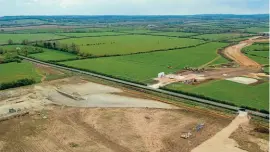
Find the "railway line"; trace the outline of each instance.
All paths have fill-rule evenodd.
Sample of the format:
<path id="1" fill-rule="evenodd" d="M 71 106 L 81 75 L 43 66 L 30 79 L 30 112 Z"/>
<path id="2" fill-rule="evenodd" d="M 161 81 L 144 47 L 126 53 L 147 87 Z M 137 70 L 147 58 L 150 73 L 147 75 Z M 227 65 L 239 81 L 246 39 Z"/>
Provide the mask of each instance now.
<path id="1" fill-rule="evenodd" d="M 186 99 L 201 103 L 210 105 L 227 109 L 235 111 L 239 111 L 241 108 L 234 106 L 224 104 L 215 102 L 210 100 L 202 99 L 197 97 L 189 96 L 184 94 L 176 93 L 164 90 L 158 89 L 154 89 L 150 87 L 134 83 L 118 79 L 109 77 L 102 75 L 94 73 L 66 67 L 49 63 L 41 61 L 23 56 L 18 56 L 21 58 L 25 60 L 27 60 L 31 62 L 38 63 L 43 65 L 50 66 L 56 68 L 62 69 L 74 72 L 92 76 L 95 77 L 111 81 L 127 85 L 138 88 L 156 92 L 172 96 Z M 268 119 L 269 119 L 269 115 L 264 113 L 259 112 L 250 110 L 247 110 L 250 114 Z"/>

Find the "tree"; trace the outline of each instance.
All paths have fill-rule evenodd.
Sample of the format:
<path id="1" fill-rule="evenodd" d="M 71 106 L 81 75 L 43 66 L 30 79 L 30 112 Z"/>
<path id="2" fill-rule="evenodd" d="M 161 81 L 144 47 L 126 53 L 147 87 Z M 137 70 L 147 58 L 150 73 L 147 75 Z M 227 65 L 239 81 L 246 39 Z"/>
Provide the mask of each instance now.
<path id="1" fill-rule="evenodd" d="M 24 45 L 26 45 L 30 42 L 26 39 L 22 41 L 23 46 Z"/>
<path id="2" fill-rule="evenodd" d="M 66 51 L 68 51 L 68 45 L 66 44 L 62 44 L 61 46 L 61 50 Z"/>
<path id="3" fill-rule="evenodd" d="M 9 45 L 12 45 L 13 44 L 13 40 L 9 39 L 8 42 Z"/>
<path id="4" fill-rule="evenodd" d="M 26 47 L 23 47 L 22 50 L 23 55 L 26 56 L 28 55 L 28 51 Z"/>
<path id="5" fill-rule="evenodd" d="M 78 54 L 80 50 L 79 46 L 73 43 L 72 43 L 70 47 L 70 52 L 77 54 Z"/>
<path id="6" fill-rule="evenodd" d="M 56 42 L 53 42 L 53 47 L 55 50 L 56 46 Z"/>
<path id="7" fill-rule="evenodd" d="M 0 48 L 0 54 L 4 54 L 4 52 L 3 48 Z"/>

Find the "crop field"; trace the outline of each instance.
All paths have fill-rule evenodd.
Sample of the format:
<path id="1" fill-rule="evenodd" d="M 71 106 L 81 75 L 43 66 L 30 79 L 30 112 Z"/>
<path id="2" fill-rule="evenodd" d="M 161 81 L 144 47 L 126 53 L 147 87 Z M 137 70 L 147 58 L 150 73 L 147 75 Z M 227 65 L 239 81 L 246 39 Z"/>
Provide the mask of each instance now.
<path id="1" fill-rule="evenodd" d="M 224 33 L 222 34 L 207 34 L 196 36 L 194 37 L 200 39 L 215 41 L 226 40 L 228 40 L 238 38 L 242 36 L 246 36 L 245 35 L 234 33 L 236 34 L 230 33 Z"/>
<path id="2" fill-rule="evenodd" d="M 29 45 L 3 45 L 5 46 L 0 46 L 0 49 L 4 49 L 3 50 L 12 52 L 16 51 L 16 48 L 20 48 L 21 49 L 25 47 L 32 49 L 36 47 L 34 47 Z"/>
<path id="3" fill-rule="evenodd" d="M 269 74 L 270 68 L 269 66 L 265 67 L 263 69 L 264 72 Z"/>
<path id="4" fill-rule="evenodd" d="M 134 35 L 125 35 L 121 36 L 115 36 L 95 37 L 91 37 L 67 39 L 59 41 L 62 44 L 69 44 L 74 43 L 80 46 L 80 52 L 82 52 L 90 54 L 97 56 L 108 55 L 115 55 L 128 54 L 142 52 L 146 52 L 156 50 L 162 50 L 172 48 L 179 48 L 183 47 L 194 46 L 202 43 L 205 41 L 195 39 L 179 38 L 171 38 L 159 36 Z"/>
<path id="5" fill-rule="evenodd" d="M 44 61 L 59 61 L 63 60 L 76 59 L 78 56 L 67 52 L 57 51 L 56 50 L 44 49 L 44 52 L 40 53 L 37 53 L 28 55 L 29 57 Z"/>
<path id="6" fill-rule="evenodd" d="M 0 49 L 2 49 L 6 51 L 15 51 L 17 47 L 23 47 L 23 45 L 3 45 L 5 46 L 0 46 Z"/>
<path id="7" fill-rule="evenodd" d="M 134 34 L 144 34 L 153 33 L 157 32 L 157 31 L 142 29 L 138 29 L 134 30 L 130 29 L 128 30 L 124 30 L 119 32 Z"/>
<path id="8" fill-rule="evenodd" d="M 29 34 L 44 33 L 53 33 L 64 32 L 68 32 L 69 30 L 70 29 L 60 28 L 55 28 L 49 27 L 51 28 L 34 28 L 30 29 L 16 30 L 11 30 L 12 33 L 21 34 Z"/>
<path id="9" fill-rule="evenodd" d="M 1 69 L 0 76 L 0 83 L 3 83 L 15 81 L 21 79 L 28 78 L 32 78 L 36 80 L 36 81 L 40 81 L 41 77 L 33 64 L 28 62 L 23 62 L 19 63 L 11 62 L 13 63 L 0 64 L 0 71 Z"/>
<path id="10" fill-rule="evenodd" d="M 23 48 L 27 48 L 28 52 L 28 57 L 29 57 L 44 61 L 60 61 L 64 60 L 75 59 L 79 57 L 77 55 L 66 52 L 60 51 L 49 49 L 37 47 L 32 46 L 18 45 L 4 45 L 6 46 L 1 46 L 0 48 L 4 49 L 2 50 L 13 52 L 11 51 L 16 51 L 16 48 L 21 48 L 21 51 Z M 35 49 L 38 48 L 45 52 L 39 53 L 31 53 L 31 51 Z"/>
<path id="11" fill-rule="evenodd" d="M 24 19 L 22 20 L 16 20 L 12 21 L 12 23 L 19 24 L 32 24 L 30 23 L 42 24 L 43 22 L 43 24 L 47 22 L 41 20 L 35 19 Z"/>
<path id="12" fill-rule="evenodd" d="M 109 32 L 92 32 L 90 33 L 59 33 L 58 35 L 70 37 L 91 37 L 102 36 L 106 36 L 121 35 L 125 35 L 125 33 Z"/>
<path id="13" fill-rule="evenodd" d="M 198 35 L 198 33 L 191 33 L 177 32 L 154 32 L 149 34 L 153 35 L 166 36 L 184 37 L 188 37 L 196 35 Z"/>
<path id="14" fill-rule="evenodd" d="M 254 43 L 254 44 L 245 48 L 244 47 L 244 51 L 267 51 L 265 52 L 269 51 L 269 43 Z"/>
<path id="15" fill-rule="evenodd" d="M 253 60 L 263 65 L 269 65 L 269 58 L 263 57 L 265 58 L 261 57 L 255 56 L 251 54 L 247 54 L 247 58 L 248 57 Z"/>
<path id="16" fill-rule="evenodd" d="M 179 71 L 185 67 L 197 67 L 207 63 L 219 56 L 217 53 L 217 49 L 227 45 L 226 43 L 217 43 L 213 42 L 199 46 L 190 48 L 174 50 L 162 52 L 145 53 L 141 54 L 123 56 L 115 57 L 99 58 L 82 60 L 63 62 L 61 63 L 63 64 L 74 67 L 93 71 L 110 75 L 124 79 L 136 81 L 144 83 L 149 81 L 153 78 L 156 77 L 159 72 L 165 72 L 167 73 Z"/>
<path id="17" fill-rule="evenodd" d="M 4 33 L 27 34 L 45 33 L 54 33 L 71 32 L 87 32 L 88 30 L 89 29 L 80 28 L 76 28 L 76 26 L 64 26 L 46 25 L 38 25 L 34 26 L 18 27 L 3 28 L 4 31 L 2 32 Z"/>
<path id="18" fill-rule="evenodd" d="M 250 58 L 261 64 L 265 64 L 268 65 L 269 63 L 269 43 L 254 43 L 254 44 L 250 46 L 243 49 L 243 52 Z"/>
<path id="19" fill-rule="evenodd" d="M 265 27 L 250 27 L 252 28 L 247 28 L 246 31 L 252 33 L 256 33 L 265 32 L 269 32 L 269 28 Z"/>
<path id="20" fill-rule="evenodd" d="M 226 41 L 233 42 L 238 42 L 242 41 L 247 40 L 251 37 L 252 37 L 252 35 L 250 36 L 237 38 L 229 39 Z"/>
<path id="21" fill-rule="evenodd" d="M 45 34 L 0 34 L 0 44 L 7 44 L 9 39 L 10 39 L 14 42 L 12 43 L 20 43 L 24 40 L 33 41 L 48 40 L 59 39 L 64 38 L 64 36 L 58 36 L 54 34 L 47 34 L 43 33 Z"/>
<path id="22" fill-rule="evenodd" d="M 249 86 L 225 80 L 222 80 L 218 81 L 213 81 L 206 83 L 194 86 L 192 85 L 188 85 L 181 83 L 175 83 L 167 86 L 165 87 L 171 90 L 179 90 L 191 93 L 198 94 L 213 98 L 213 99 L 217 99 L 225 101 L 230 101 L 235 104 L 239 106 L 247 106 L 255 108 L 260 109 L 268 110 L 269 105 L 268 100 L 269 102 L 269 83 L 265 83 L 253 86 Z"/>

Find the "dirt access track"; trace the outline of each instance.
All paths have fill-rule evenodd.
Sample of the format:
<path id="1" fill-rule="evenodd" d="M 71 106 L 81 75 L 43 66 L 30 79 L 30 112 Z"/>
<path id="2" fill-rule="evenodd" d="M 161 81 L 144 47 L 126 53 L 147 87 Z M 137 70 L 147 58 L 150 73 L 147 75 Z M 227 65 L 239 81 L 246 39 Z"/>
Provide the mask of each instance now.
<path id="1" fill-rule="evenodd" d="M 268 39 L 258 39 L 261 37 L 253 37 L 248 40 L 240 42 L 239 44 L 225 48 L 225 50 L 223 51 L 225 55 L 237 63 L 241 66 L 254 68 L 257 69 L 261 69 L 261 65 L 258 63 L 249 58 L 242 53 L 241 50 L 245 47 L 249 46 L 256 42 L 266 42 L 270 40 Z"/>
<path id="2" fill-rule="evenodd" d="M 188 152 L 197 147 L 218 133 L 231 123 L 234 117 L 229 117 L 222 115 L 210 114 L 195 108 L 189 108 L 180 106 L 176 107 L 150 98 L 149 95 L 131 90 L 124 90 L 120 88 L 93 83 L 77 77 L 72 77 L 27 87 L 12 89 L 0 92 L 0 117 L 7 114 L 8 108 L 21 109 L 30 113 L 26 115 L 0 121 L 0 152 L 90 152 L 88 151 L 104 152 Z M 241 148 L 258 152 L 266 152 L 268 134 L 264 134 L 254 131 L 255 125 L 248 125 L 249 130 L 240 130 L 233 133 L 237 135 L 230 139 L 236 141 L 232 146 L 236 146 Z M 181 138 L 181 135 L 190 132 L 192 135 L 187 139 Z M 196 127 L 200 124 L 205 124 L 202 129 L 196 131 Z M 247 136 L 238 136 L 238 134 L 250 134 Z M 124 106 L 119 106 L 120 101 Z M 97 106 L 105 106 L 101 108 Z"/>

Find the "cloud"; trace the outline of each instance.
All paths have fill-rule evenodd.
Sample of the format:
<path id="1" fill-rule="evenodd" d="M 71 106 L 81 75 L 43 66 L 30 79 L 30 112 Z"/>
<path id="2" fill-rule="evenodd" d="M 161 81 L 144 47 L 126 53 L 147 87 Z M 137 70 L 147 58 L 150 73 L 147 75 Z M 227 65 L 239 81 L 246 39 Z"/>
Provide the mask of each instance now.
<path id="1" fill-rule="evenodd" d="M 169 14 L 174 15 L 197 14 L 240 14 L 244 14 L 269 13 L 269 0 L 0 0 L 0 14 L 3 15 L 71 15 L 73 14 L 78 15 L 105 15 L 109 14 L 116 15 L 167 15 Z"/>
<path id="2" fill-rule="evenodd" d="M 67 7 L 71 7 L 75 5 L 81 5 L 86 1 L 84 0 L 59 0 L 59 3 L 60 7 L 66 8 Z"/>

